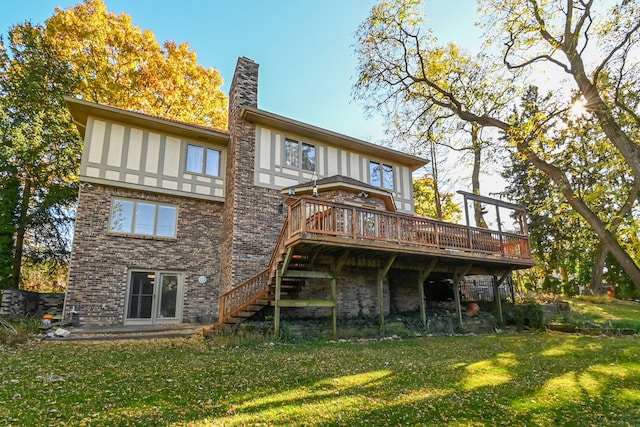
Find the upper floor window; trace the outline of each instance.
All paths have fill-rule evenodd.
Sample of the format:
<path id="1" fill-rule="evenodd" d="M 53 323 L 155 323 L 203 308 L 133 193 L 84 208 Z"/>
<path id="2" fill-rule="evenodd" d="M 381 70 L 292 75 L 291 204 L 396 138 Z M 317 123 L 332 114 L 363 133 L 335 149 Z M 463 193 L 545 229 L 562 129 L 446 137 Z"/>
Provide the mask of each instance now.
<path id="1" fill-rule="evenodd" d="M 370 184 L 376 186 L 392 190 L 394 189 L 394 175 L 393 166 L 388 165 L 377 162 L 371 161 L 370 164 Z"/>
<path id="2" fill-rule="evenodd" d="M 187 150 L 187 154 L 186 171 L 193 173 L 203 174 L 216 177 L 220 176 L 220 151 L 213 149 L 203 147 L 189 144 Z"/>
<path id="3" fill-rule="evenodd" d="M 111 210 L 110 231 L 114 232 L 141 235 L 164 237 L 176 237 L 177 208 L 173 206 L 144 201 L 137 201 L 124 199 L 114 198 L 111 205 Z"/>
<path id="4" fill-rule="evenodd" d="M 311 172 L 315 171 L 316 161 L 316 148 L 314 145 L 303 143 L 287 138 L 284 142 L 284 164 L 291 168 L 300 169 Z"/>

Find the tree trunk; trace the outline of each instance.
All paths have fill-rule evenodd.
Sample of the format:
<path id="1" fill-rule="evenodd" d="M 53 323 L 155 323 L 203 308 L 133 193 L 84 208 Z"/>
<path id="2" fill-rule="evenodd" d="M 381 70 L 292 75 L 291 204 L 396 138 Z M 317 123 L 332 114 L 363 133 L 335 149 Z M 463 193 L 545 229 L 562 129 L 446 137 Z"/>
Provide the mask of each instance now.
<path id="1" fill-rule="evenodd" d="M 574 45 L 564 45 L 565 53 L 571 65 L 571 73 L 581 93 L 586 100 L 587 109 L 595 115 L 602 129 L 611 143 L 616 147 L 625 159 L 632 171 L 634 176 L 640 179 L 640 146 L 629 137 L 619 125 L 612 115 L 611 109 L 604 101 L 597 86 L 590 80 L 585 71 L 582 58 L 576 50 Z M 566 43 L 571 42 L 567 39 Z"/>
<path id="2" fill-rule="evenodd" d="M 605 247 L 618 262 L 636 288 L 640 290 L 640 269 L 633 259 L 620 245 L 612 233 L 607 230 L 605 225 L 583 200 L 576 195 L 569 181 L 561 170 L 538 157 L 529 147 L 525 140 L 516 136 L 515 141 L 519 152 L 526 156 L 529 161 L 538 169 L 549 176 L 558 187 L 569 204 L 591 227 L 598 236 Z M 483 126 L 489 126 L 501 129 L 508 134 L 513 130 L 512 126 L 505 122 L 488 116 L 479 116 L 459 108 L 453 111 L 463 120 L 477 123 Z M 636 169 L 633 164 L 640 165 L 640 153 L 638 153 L 638 157 L 628 162 L 634 172 L 634 178 L 638 179 L 640 175 L 640 166 Z M 623 141 L 621 145 L 627 148 L 627 153 L 640 151 L 638 148 L 630 148 Z M 621 140 L 629 139 L 620 131 Z M 617 146 L 615 141 L 610 141 Z"/>
<path id="3" fill-rule="evenodd" d="M 480 127 L 476 123 L 472 123 L 471 135 L 473 152 L 474 156 L 471 181 L 473 194 L 480 195 L 480 178 L 481 156 L 481 147 L 479 139 L 479 131 Z M 477 227 L 488 228 L 486 222 L 483 217 L 482 206 L 480 202 L 475 202 L 474 200 L 473 204 L 475 224 Z"/>
<path id="4" fill-rule="evenodd" d="M 621 246 L 613 234 L 607 229 L 605 224 L 600 219 L 573 190 L 569 181 L 560 169 L 546 162 L 537 156 L 527 145 L 525 141 L 521 140 L 517 142 L 518 148 L 538 169 L 547 174 L 558 187 L 569 204 L 579 215 L 581 215 L 599 237 L 605 249 L 613 255 L 630 279 L 636 288 L 640 290 L 640 269 L 633 259 Z"/>
<path id="5" fill-rule="evenodd" d="M 12 284 L 14 288 L 19 288 L 21 275 L 21 269 L 24 247 L 24 242 L 26 231 L 27 217 L 29 204 L 31 193 L 31 184 L 29 180 L 25 180 L 25 182 L 20 203 L 19 217 L 17 222 L 18 226 L 16 231 L 15 248 L 13 256 L 13 277 Z"/>
<path id="6" fill-rule="evenodd" d="M 596 255 L 592 269 L 590 284 L 590 290 L 595 294 L 599 295 L 603 293 L 603 289 L 602 285 L 604 264 L 608 253 L 609 252 L 605 250 L 605 246 L 603 242 L 599 242 Z"/>
<path id="7" fill-rule="evenodd" d="M 430 147 L 431 151 L 431 165 L 432 169 L 433 185 L 435 204 L 437 216 L 437 219 L 441 221 L 443 220 L 443 216 L 442 209 L 439 187 L 437 163 L 436 154 L 436 144 L 432 142 Z"/>
<path id="8" fill-rule="evenodd" d="M 605 243 L 601 241 L 598 245 L 596 257 L 593 264 L 590 284 L 590 288 L 595 294 L 603 294 L 603 289 L 602 285 L 604 265 L 608 254 Z M 640 192 L 640 180 L 635 179 L 626 201 L 609 223 L 609 230 L 613 233 L 615 232 L 624 218 L 629 215 L 637 199 Z"/>

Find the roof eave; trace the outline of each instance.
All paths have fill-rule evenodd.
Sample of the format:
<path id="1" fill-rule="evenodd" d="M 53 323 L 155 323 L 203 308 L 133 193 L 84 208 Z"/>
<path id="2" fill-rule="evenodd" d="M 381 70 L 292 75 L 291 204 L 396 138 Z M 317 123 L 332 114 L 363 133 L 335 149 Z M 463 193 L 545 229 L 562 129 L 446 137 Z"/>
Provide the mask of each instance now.
<path id="1" fill-rule="evenodd" d="M 141 113 L 130 111 L 115 107 L 95 103 L 69 96 L 65 96 L 64 99 L 71 114 L 74 122 L 81 135 L 84 139 L 88 118 L 91 116 L 140 127 L 149 128 L 167 133 L 180 135 L 199 140 L 205 140 L 217 144 L 228 145 L 229 139 L 228 133 L 196 125 L 157 117 Z"/>

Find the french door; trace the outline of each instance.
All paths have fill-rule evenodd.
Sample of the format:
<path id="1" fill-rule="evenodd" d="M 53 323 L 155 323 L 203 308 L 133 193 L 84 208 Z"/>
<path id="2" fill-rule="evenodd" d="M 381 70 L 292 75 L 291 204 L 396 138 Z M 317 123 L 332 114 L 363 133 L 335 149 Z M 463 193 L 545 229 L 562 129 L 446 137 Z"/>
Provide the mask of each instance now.
<path id="1" fill-rule="evenodd" d="M 125 325 L 144 325 L 168 323 L 180 323 L 182 316 L 182 299 L 183 288 L 182 273 L 146 270 L 134 270 L 129 273 L 126 308 Z"/>

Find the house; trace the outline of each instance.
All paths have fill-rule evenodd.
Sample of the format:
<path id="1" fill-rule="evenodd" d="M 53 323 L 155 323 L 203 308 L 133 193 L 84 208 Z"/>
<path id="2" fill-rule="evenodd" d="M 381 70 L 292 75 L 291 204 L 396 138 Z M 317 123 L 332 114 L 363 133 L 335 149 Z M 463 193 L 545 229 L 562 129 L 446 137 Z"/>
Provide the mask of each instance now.
<path id="1" fill-rule="evenodd" d="M 331 316 L 334 330 L 338 318 L 363 315 L 383 316 L 391 311 L 421 311 L 424 318 L 424 284 L 427 278 L 450 277 L 456 285 L 467 274 L 492 274 L 503 278 L 513 270 L 533 266 L 525 229 L 492 231 L 414 216 L 412 172 L 426 163 L 423 159 L 258 109 L 258 64 L 247 58 L 239 58 L 229 93 L 229 131 L 224 132 L 66 97 L 66 103 L 85 142 L 80 171 L 81 184 L 65 308 L 65 312 L 76 311 L 82 323 L 89 326 L 163 324 L 190 321 L 235 323 L 266 309 L 273 311 L 277 328 L 281 317 Z M 523 224 L 524 211 L 518 206 L 464 193 L 465 199 L 506 209 Z"/>

